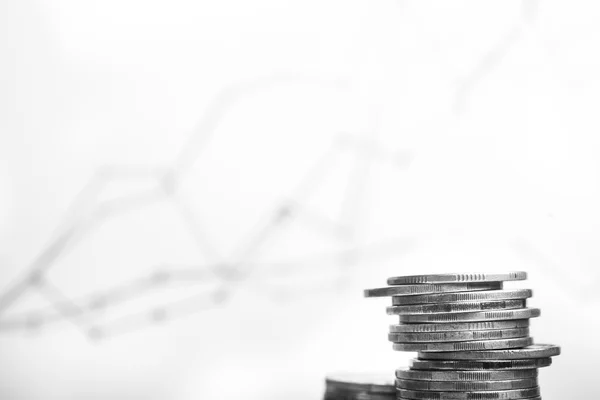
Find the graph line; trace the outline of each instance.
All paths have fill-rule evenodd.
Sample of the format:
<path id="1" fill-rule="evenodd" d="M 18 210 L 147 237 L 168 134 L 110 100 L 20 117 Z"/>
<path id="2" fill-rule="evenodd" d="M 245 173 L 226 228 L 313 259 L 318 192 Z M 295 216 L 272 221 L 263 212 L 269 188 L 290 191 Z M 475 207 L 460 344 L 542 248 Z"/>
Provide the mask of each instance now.
<path id="1" fill-rule="evenodd" d="M 0 296 L 0 330 L 7 331 L 36 328 L 65 319 L 74 323 L 93 338 L 104 338 L 111 332 L 132 330 L 137 324 L 165 321 L 177 315 L 184 309 L 186 315 L 193 311 L 223 304 L 243 282 L 255 279 L 257 267 L 269 267 L 268 263 L 253 261 L 261 251 L 267 250 L 270 242 L 292 224 L 301 221 L 316 232 L 328 234 L 335 242 L 342 243 L 352 238 L 356 222 L 350 219 L 362 207 L 359 200 L 365 190 L 369 167 L 373 161 L 388 161 L 396 156 L 372 139 L 367 143 L 350 135 L 338 135 L 323 156 L 311 167 L 288 197 L 277 204 L 258 222 L 250 235 L 239 241 L 230 255 L 222 255 L 211 242 L 208 227 L 199 220 L 185 196 L 180 193 L 180 185 L 210 140 L 221 121 L 239 98 L 277 84 L 315 81 L 297 76 L 276 76 L 253 80 L 229 87 L 218 94 L 172 165 L 166 167 L 161 165 L 139 166 L 107 165 L 100 167 L 73 201 L 53 238 L 26 270 L 23 276 Z M 141 277 L 73 300 L 45 276 L 79 242 L 109 219 L 118 217 L 158 202 L 168 202 L 178 212 L 200 252 L 209 261 L 204 264 L 172 269 L 174 265 L 169 264 L 151 267 L 152 272 Z M 332 219 L 306 205 L 342 152 L 353 151 L 356 162 L 344 195 L 346 199 L 338 219 Z M 99 324 L 96 315 L 111 308 L 177 282 L 195 285 L 212 284 L 214 288 L 201 288 L 189 299 L 161 306 L 108 323 Z M 26 291 L 36 288 L 51 306 L 8 318 L 2 318 L 7 311 Z M 108 200 L 99 200 L 103 192 L 112 182 L 125 181 L 151 183 L 150 188 Z M 355 243 L 350 248 L 343 248 L 335 257 L 338 261 L 356 259 L 358 250 Z M 328 82 L 328 87 L 339 88 L 339 83 Z M 323 85 L 322 81 L 316 80 L 317 85 Z"/>

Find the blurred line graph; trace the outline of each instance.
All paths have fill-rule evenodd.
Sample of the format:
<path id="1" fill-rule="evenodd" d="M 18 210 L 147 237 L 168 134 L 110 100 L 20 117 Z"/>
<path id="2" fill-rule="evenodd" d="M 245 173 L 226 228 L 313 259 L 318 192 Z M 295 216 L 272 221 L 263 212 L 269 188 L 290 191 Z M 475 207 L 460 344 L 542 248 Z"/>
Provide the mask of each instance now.
<path id="1" fill-rule="evenodd" d="M 499 67 L 512 48 L 522 39 L 526 33 L 525 29 L 534 23 L 539 13 L 539 0 L 521 0 L 520 16 L 520 20 L 515 23 L 512 28 L 501 37 L 498 42 L 491 46 L 466 76 L 459 80 L 459 85 L 455 92 L 454 99 L 452 106 L 454 112 L 459 115 L 466 111 L 471 96 L 476 88 L 486 76 L 490 74 L 493 70 Z"/>
<path id="2" fill-rule="evenodd" d="M 377 142 L 376 135 L 357 136 L 340 134 L 291 194 L 268 212 L 248 237 L 240 241 L 231 254 L 224 255 L 212 242 L 210 232 L 197 216 L 180 188 L 195 163 L 202 155 L 231 106 L 245 95 L 282 83 L 304 83 L 341 89 L 345 82 L 302 77 L 291 75 L 259 78 L 225 88 L 213 100 L 171 165 L 130 166 L 126 165 L 107 165 L 98 169 L 74 200 L 50 242 L 27 268 L 24 277 L 0 295 L 0 330 L 30 329 L 67 319 L 92 337 L 96 338 L 131 329 L 141 325 L 176 317 L 180 310 L 197 311 L 204 305 L 209 308 L 223 304 L 235 291 L 235 286 L 253 279 L 255 286 L 271 290 L 274 296 L 287 296 L 289 291 L 277 291 L 277 285 L 257 278 L 256 269 L 265 267 L 284 275 L 286 270 L 309 266 L 343 265 L 349 268 L 360 258 L 377 256 L 386 243 L 359 247 L 355 236 L 360 217 L 361 203 L 372 162 L 390 161 L 400 167 L 407 167 L 413 158 L 411 152 L 391 152 Z M 201 265 L 166 264 L 151 266 L 149 272 L 135 279 L 74 299 L 66 295 L 46 274 L 62 257 L 106 221 L 158 202 L 169 202 L 176 209 L 199 250 L 209 262 Z M 510 50 L 525 35 L 525 27 L 536 21 L 539 5 L 539 0 L 521 0 L 521 19 L 495 44 L 484 55 L 461 82 L 455 93 L 453 108 L 458 115 L 466 109 L 470 97 L 477 86 L 489 73 L 499 66 Z M 315 254 L 268 263 L 253 261 L 254 253 L 267 246 L 270 240 L 291 223 L 303 223 L 347 247 L 334 254 Z M 213 281 L 219 287 L 213 290 L 200 289 L 198 294 L 167 306 L 154 307 L 150 311 L 124 317 L 109 327 L 97 325 L 93 316 L 153 290 L 182 282 L 200 284 Z M 356 152 L 356 163 L 345 194 L 339 220 L 333 220 L 307 205 L 306 200 L 339 154 L 346 151 Z M 49 303 L 49 307 L 9 319 L 1 317 L 27 290 L 36 290 Z M 147 181 L 152 181 L 151 187 L 134 193 L 101 202 L 97 201 L 105 188 L 115 181 Z M 405 252 L 411 239 L 401 238 L 391 242 L 399 253 Z M 340 275 L 332 285 L 339 286 Z"/>
<path id="3" fill-rule="evenodd" d="M 276 284 L 268 283 L 258 269 L 267 267 L 268 274 L 285 276 L 287 271 L 307 266 L 348 268 L 361 258 L 376 256 L 382 244 L 360 247 L 356 241 L 357 217 L 360 213 L 370 166 L 374 162 L 389 162 L 403 169 L 412 162 L 412 153 L 408 151 L 394 152 L 382 147 L 370 133 L 360 136 L 339 133 L 322 156 L 306 173 L 289 196 L 277 204 L 258 222 L 250 235 L 239 242 L 231 254 L 223 255 L 211 241 L 210 231 L 198 218 L 180 188 L 194 164 L 198 160 L 230 108 L 244 95 L 284 83 L 304 83 L 341 88 L 340 83 L 295 76 L 271 76 L 245 82 L 223 89 L 212 101 L 200 122 L 172 164 L 168 166 L 157 165 L 143 166 L 107 165 L 99 168 L 75 198 L 48 244 L 25 270 L 24 276 L 0 295 L 0 331 L 16 331 L 36 329 L 54 322 L 68 320 L 90 337 L 95 339 L 119 334 L 153 323 L 175 318 L 225 303 L 235 292 L 240 284 L 251 282 L 263 292 L 281 296 Z M 168 202 L 174 206 L 198 249 L 208 261 L 200 265 L 165 264 L 150 266 L 150 271 L 135 279 L 77 298 L 70 298 L 48 275 L 49 271 L 60 266 L 59 261 L 83 240 L 107 221 L 158 202 Z M 324 234 L 342 247 L 341 251 L 331 254 L 311 254 L 269 263 L 254 261 L 256 252 L 268 248 L 268 242 L 293 223 L 303 223 L 319 234 Z M 334 219 L 311 208 L 306 202 L 340 155 L 349 152 L 355 155 L 355 166 L 350 173 L 339 218 Z M 109 322 L 99 323 L 98 316 L 117 306 L 155 291 L 181 283 L 200 286 L 194 294 L 184 299 L 152 307 L 147 311 L 130 314 Z M 4 314 L 28 291 L 34 291 L 49 303 L 47 307 L 8 317 Z M 112 182 L 151 182 L 150 187 L 116 198 L 99 201 L 103 192 Z M 411 239 L 392 239 L 395 254 L 409 250 Z M 347 270 L 326 283 L 339 289 Z M 214 288 L 202 287 L 208 283 L 214 284 Z"/>

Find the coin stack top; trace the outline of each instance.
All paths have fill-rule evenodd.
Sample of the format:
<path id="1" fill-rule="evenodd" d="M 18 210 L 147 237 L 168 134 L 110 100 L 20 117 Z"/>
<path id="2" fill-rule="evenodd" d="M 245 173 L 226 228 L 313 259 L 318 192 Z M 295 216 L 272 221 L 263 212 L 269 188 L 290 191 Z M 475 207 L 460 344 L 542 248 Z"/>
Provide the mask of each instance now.
<path id="1" fill-rule="evenodd" d="M 540 309 L 527 307 L 527 299 L 533 295 L 530 289 L 504 289 L 504 281 L 526 280 L 527 274 L 523 271 L 501 273 L 465 273 L 401 276 L 388 278 L 388 287 L 365 290 L 365 297 L 392 296 L 392 305 L 386 309 L 388 314 L 397 316 L 398 323 L 390 326 L 388 338 L 393 344 L 394 350 L 419 352 L 417 358 L 412 361 L 411 367 L 398 369 L 395 375 L 395 385 L 398 399 L 430 400 L 437 399 L 472 399 L 476 400 L 493 399 L 539 399 L 538 369 L 551 365 L 551 357 L 560 354 L 559 346 L 534 344 L 529 329 L 529 319 L 540 316 Z"/>

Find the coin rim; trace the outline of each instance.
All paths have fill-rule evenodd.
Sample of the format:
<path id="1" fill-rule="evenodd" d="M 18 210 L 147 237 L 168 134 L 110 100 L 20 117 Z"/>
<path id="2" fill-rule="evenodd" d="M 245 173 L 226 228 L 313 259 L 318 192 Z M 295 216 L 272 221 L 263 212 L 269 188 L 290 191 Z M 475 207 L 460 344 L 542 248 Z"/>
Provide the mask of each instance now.
<path id="1" fill-rule="evenodd" d="M 472 391 L 468 392 L 428 391 L 397 389 L 398 398 L 401 398 L 413 400 L 440 400 L 444 398 L 451 400 L 466 400 L 474 398 L 468 396 L 481 395 L 480 400 L 505 400 L 528 399 L 532 397 L 539 397 L 541 394 L 540 387 L 537 386 L 533 388 L 498 391 Z M 415 397 L 414 395 L 411 397 L 402 396 L 403 391 L 405 395 L 407 392 L 414 393 L 430 394 L 430 397 Z M 491 394 L 509 394 L 514 395 L 509 397 L 484 397 Z"/>
<path id="2" fill-rule="evenodd" d="M 421 314 L 402 314 L 398 315 L 400 322 L 417 323 L 428 323 L 426 322 L 437 323 L 474 322 L 494 321 L 518 319 L 527 319 L 539 317 L 542 311 L 538 308 L 521 308 L 519 309 L 511 309 L 484 311 L 465 312 L 445 313 Z M 448 320 L 444 321 L 445 317 Z"/>
<path id="3" fill-rule="evenodd" d="M 460 342 L 430 343 L 393 343 L 393 349 L 396 351 L 414 351 L 432 353 L 463 352 L 478 351 L 504 350 L 513 349 L 529 346 L 533 343 L 533 337 L 523 337 L 521 338 L 495 339 L 495 340 L 467 341 Z M 489 344 L 496 344 L 499 346 L 508 346 L 508 347 L 480 350 L 447 350 L 453 343 L 457 346 L 461 345 L 465 347 L 471 344 L 478 344 L 482 345 Z M 417 349 L 418 345 L 430 345 L 423 349 Z"/>
<path id="4" fill-rule="evenodd" d="M 424 284 L 451 283 L 476 282 L 507 281 L 527 280 L 527 271 L 510 271 L 510 272 L 500 273 L 452 273 L 438 274 L 412 275 L 391 277 L 387 279 L 388 285 L 394 286 Z"/>
<path id="5" fill-rule="evenodd" d="M 539 373 L 538 368 L 508 369 L 469 370 L 423 370 L 408 368 L 404 369 L 396 369 L 395 374 L 396 379 L 422 380 L 427 381 L 455 381 L 459 382 L 466 381 L 486 381 L 507 380 L 535 378 L 539 377 Z M 522 371 L 530 371 L 526 374 Z M 516 376 L 520 374 L 525 376 Z"/>
<path id="6" fill-rule="evenodd" d="M 494 282 L 476 282 L 454 283 L 437 284 L 417 285 L 389 286 L 381 288 L 367 289 L 364 290 L 364 297 L 385 297 L 407 295 L 428 294 L 451 293 L 456 293 L 478 291 L 503 290 L 503 282 Z M 411 290 L 415 290 L 420 289 L 425 291 L 420 291 L 410 292 Z M 456 289 L 454 290 L 445 290 L 447 289 Z"/>
<path id="7" fill-rule="evenodd" d="M 395 385 L 397 389 L 401 389 L 427 391 L 441 391 L 460 392 L 483 391 L 499 391 L 523 389 L 531 388 L 539 386 L 538 376 L 534 378 L 500 380 L 462 381 L 444 381 L 420 380 L 397 378 L 395 381 Z M 518 387 L 502 387 L 503 384 L 510 385 L 505 382 L 524 382 L 523 384 L 532 386 Z M 413 388 L 399 387 L 402 383 L 407 381 L 414 382 L 408 384 L 418 386 L 422 384 L 423 388 Z M 476 385 L 480 385 L 487 388 L 486 389 L 478 388 L 469 388 L 470 384 Z"/>
<path id="8" fill-rule="evenodd" d="M 459 342 L 485 340 L 509 339 L 529 336 L 530 332 L 530 327 L 525 328 L 499 329 L 488 330 L 468 331 L 454 331 L 442 332 L 420 333 L 410 333 L 388 332 L 388 339 L 390 342 L 401 343 L 436 343 Z M 517 334 L 520 336 L 512 336 L 496 338 L 490 338 L 486 339 L 469 337 L 468 335 L 486 333 L 490 332 L 500 332 L 500 334 Z M 414 339 L 402 337 L 399 338 L 400 335 L 410 335 L 415 337 Z M 445 338 L 438 338 L 442 335 L 452 335 L 449 340 Z"/>
<path id="9" fill-rule="evenodd" d="M 449 303 L 470 302 L 500 300 L 527 299 L 533 296 L 533 289 L 501 289 L 499 290 L 476 291 L 470 292 L 455 292 L 431 294 L 404 295 L 402 296 L 392 296 L 392 306 L 414 305 L 425 304 Z"/>
<path id="10" fill-rule="evenodd" d="M 391 315 L 416 314 L 436 314 L 462 312 L 491 311 L 502 310 L 519 309 L 526 308 L 527 304 L 527 299 L 506 299 L 504 300 L 476 301 L 462 302 L 443 302 L 431 304 L 407 305 L 395 305 L 386 307 L 386 314 Z M 442 305 L 449 307 L 451 311 L 435 311 L 436 308 L 444 307 Z M 453 305 L 458 308 L 463 307 L 472 308 L 472 309 L 452 311 Z M 493 302 L 493 306 L 500 306 L 487 309 L 476 308 L 481 307 L 486 304 L 491 306 Z"/>
<path id="11" fill-rule="evenodd" d="M 446 371 L 457 370 L 472 371 L 503 370 L 511 370 L 534 369 L 544 368 L 552 365 L 552 357 L 543 357 L 541 358 L 515 359 L 498 359 L 476 360 L 444 359 L 422 359 L 414 358 L 410 360 L 410 368 L 414 370 L 425 371 Z M 532 362 L 531 365 L 514 366 L 496 367 L 500 363 L 504 363 L 515 364 L 515 362 L 526 362 L 528 361 Z M 485 364 L 495 365 L 491 368 L 485 367 Z M 457 364 L 459 365 L 452 365 L 444 366 L 443 363 Z M 542 360 L 544 364 L 540 365 Z"/>
<path id="12" fill-rule="evenodd" d="M 451 332 L 456 332 L 466 330 L 484 330 L 513 329 L 508 326 L 523 327 L 530 327 L 530 321 L 527 317 L 522 319 L 491 321 L 478 321 L 447 323 L 405 323 L 393 324 L 389 326 L 390 332 L 403 333 L 428 333 Z M 423 328 L 429 328 L 425 331 L 419 330 Z"/>
<path id="13" fill-rule="evenodd" d="M 522 348 L 490 350 L 466 351 L 444 352 L 418 352 L 418 358 L 424 360 L 471 360 L 475 361 L 486 360 L 512 360 L 533 359 L 548 358 L 560 355 L 561 350 L 559 346 L 546 344 L 533 344 Z M 541 346 L 545 347 L 542 349 L 537 349 Z"/>

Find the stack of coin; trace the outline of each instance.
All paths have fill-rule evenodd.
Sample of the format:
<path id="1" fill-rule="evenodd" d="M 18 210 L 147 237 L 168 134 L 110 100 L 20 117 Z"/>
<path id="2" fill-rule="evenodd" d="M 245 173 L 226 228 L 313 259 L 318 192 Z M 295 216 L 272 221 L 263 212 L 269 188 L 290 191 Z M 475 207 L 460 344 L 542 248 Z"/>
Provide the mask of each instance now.
<path id="1" fill-rule="evenodd" d="M 395 400 L 397 397 L 397 391 L 395 387 L 393 375 L 387 374 L 337 374 L 326 377 L 326 387 L 324 400 Z"/>
<path id="2" fill-rule="evenodd" d="M 395 379 L 398 399 L 432 400 L 451 399 L 457 400 L 466 399 L 528 399 L 533 400 L 541 398 L 538 383 L 538 369 L 551 364 L 551 357 L 560 354 L 560 348 L 552 345 L 534 345 L 529 330 L 529 319 L 540 316 L 540 309 L 526 307 L 526 300 L 532 296 L 532 291 L 528 289 L 504 290 L 503 285 L 505 281 L 525 280 L 527 276 L 525 272 L 511 272 L 496 274 L 448 274 L 393 277 L 388 279 L 388 287 L 365 290 L 365 297 L 392 296 L 392 305 L 386 309 L 389 315 L 398 315 L 399 323 L 391 326 L 388 338 L 393 344 L 394 351 L 418 351 L 418 358 L 412 361 L 411 368 L 397 369 Z"/>

